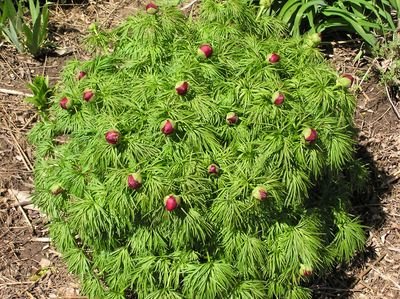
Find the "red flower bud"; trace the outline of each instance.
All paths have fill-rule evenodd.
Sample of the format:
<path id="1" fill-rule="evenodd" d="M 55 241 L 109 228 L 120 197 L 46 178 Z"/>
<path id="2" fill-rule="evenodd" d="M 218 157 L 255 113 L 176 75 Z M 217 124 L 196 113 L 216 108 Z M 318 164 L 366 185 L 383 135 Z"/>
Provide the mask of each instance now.
<path id="1" fill-rule="evenodd" d="M 280 57 L 279 55 L 275 53 L 270 53 L 272 54 L 267 55 L 267 59 L 270 63 L 274 64 L 279 62 L 280 61 Z"/>
<path id="2" fill-rule="evenodd" d="M 173 194 L 170 194 L 164 198 L 164 202 L 166 210 L 168 211 L 172 211 L 179 207 L 181 202 L 180 197 Z"/>
<path id="3" fill-rule="evenodd" d="M 208 169 L 208 173 L 211 175 L 218 175 L 219 171 L 219 167 L 215 164 L 210 164 L 212 165 L 209 165 Z"/>
<path id="4" fill-rule="evenodd" d="M 336 84 L 337 86 L 346 87 L 351 87 L 354 81 L 354 77 L 352 75 L 348 74 L 343 74 L 337 79 Z"/>
<path id="5" fill-rule="evenodd" d="M 83 71 L 79 71 L 78 75 L 77 76 L 78 81 L 79 80 L 83 79 L 86 75 L 87 73 Z"/>
<path id="6" fill-rule="evenodd" d="M 105 137 L 106 141 L 110 144 L 112 144 L 114 145 L 118 143 L 120 138 L 120 133 L 118 131 L 114 130 L 109 130 L 111 131 L 106 132 Z"/>
<path id="7" fill-rule="evenodd" d="M 60 100 L 59 104 L 62 109 L 67 110 L 71 108 L 73 103 L 72 102 L 69 98 L 65 97 L 64 97 Z"/>
<path id="8" fill-rule="evenodd" d="M 212 54 L 213 52 L 213 48 L 208 44 L 204 44 L 200 46 L 198 50 L 198 55 L 203 58 L 205 59 L 209 58 Z"/>
<path id="9" fill-rule="evenodd" d="M 95 95 L 93 91 L 88 89 L 89 90 L 85 90 L 83 94 L 83 100 L 87 101 L 85 102 L 89 102 L 95 99 L 94 98 Z"/>
<path id="10" fill-rule="evenodd" d="M 265 187 L 263 186 L 257 186 L 252 192 L 252 196 L 257 199 L 261 201 L 263 201 L 267 199 L 268 195 L 268 193 Z"/>
<path id="11" fill-rule="evenodd" d="M 142 178 L 140 174 L 138 173 L 133 173 L 129 175 L 128 176 L 128 187 L 131 189 L 136 190 L 140 188 L 142 184 Z"/>
<path id="12" fill-rule="evenodd" d="M 161 123 L 160 129 L 162 133 L 166 135 L 170 135 L 174 133 L 175 131 L 175 124 L 172 120 L 168 119 Z"/>
<path id="13" fill-rule="evenodd" d="M 226 116 L 226 121 L 229 125 L 233 125 L 237 123 L 239 120 L 239 118 L 236 113 L 232 112 L 229 112 Z"/>
<path id="14" fill-rule="evenodd" d="M 159 9 L 157 5 L 152 2 L 151 2 L 147 4 L 146 7 L 146 12 L 149 14 L 155 14 L 157 13 Z"/>
<path id="15" fill-rule="evenodd" d="M 177 83 L 175 87 L 176 93 L 179 95 L 186 95 L 186 93 L 187 93 L 189 89 L 189 85 L 188 82 L 184 81 L 180 81 L 182 82 Z"/>
<path id="16" fill-rule="evenodd" d="M 278 92 L 276 92 L 272 95 L 272 99 L 271 97 L 273 104 L 276 104 L 274 105 L 278 106 L 282 105 L 285 99 L 285 97 L 282 93 Z"/>
<path id="17" fill-rule="evenodd" d="M 307 265 L 301 264 L 300 268 L 300 272 L 299 270 L 301 276 L 309 277 L 310 276 L 313 274 L 313 270 L 312 267 Z"/>
<path id="18" fill-rule="evenodd" d="M 305 141 L 311 143 L 317 140 L 318 136 L 317 131 L 315 129 L 309 128 L 305 128 L 302 133 L 304 137 Z"/>

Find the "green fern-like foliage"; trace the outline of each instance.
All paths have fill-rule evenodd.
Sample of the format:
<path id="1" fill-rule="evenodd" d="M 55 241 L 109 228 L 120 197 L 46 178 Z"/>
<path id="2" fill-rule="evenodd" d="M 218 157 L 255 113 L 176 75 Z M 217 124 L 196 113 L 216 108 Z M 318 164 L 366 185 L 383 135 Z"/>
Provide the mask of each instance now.
<path id="1" fill-rule="evenodd" d="M 123 298 L 133 295 L 146 299 L 191 298 L 203 299 L 227 298 L 310 298 L 312 292 L 306 287 L 311 277 L 322 274 L 335 264 L 347 261 L 364 245 L 363 227 L 348 212 L 352 191 L 362 188 L 363 166 L 353 158 L 353 114 L 356 102 L 347 89 L 351 78 L 341 77 L 330 68 L 319 51 L 303 39 L 286 39 L 283 24 L 271 17 L 256 18 L 256 10 L 244 0 L 203 0 L 197 20 L 188 19 L 176 9 L 167 7 L 151 8 L 128 19 L 113 31 L 95 34 L 88 39 L 98 54 L 90 61 L 72 61 L 66 66 L 46 118 L 35 126 L 29 136 L 36 149 L 34 202 L 51 218 L 50 230 L 53 242 L 62 253 L 72 271 L 82 279 L 82 291 L 91 298 Z M 197 54 L 202 44 L 203 56 Z"/>

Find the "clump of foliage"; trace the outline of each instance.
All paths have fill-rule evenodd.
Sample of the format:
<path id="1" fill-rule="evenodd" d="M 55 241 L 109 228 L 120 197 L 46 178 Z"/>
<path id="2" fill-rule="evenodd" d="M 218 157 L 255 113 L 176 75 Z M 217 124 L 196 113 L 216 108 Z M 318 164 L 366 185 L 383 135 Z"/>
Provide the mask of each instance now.
<path id="1" fill-rule="evenodd" d="M 394 33 L 392 40 L 387 39 L 377 47 L 375 47 L 374 55 L 377 59 L 376 67 L 381 76 L 381 81 L 386 84 L 395 88 L 400 89 L 400 32 L 396 32 L 398 33 Z"/>
<path id="2" fill-rule="evenodd" d="M 351 1 L 331 0 L 314 0 L 310 1 L 306 0 L 259 0 L 260 13 L 265 13 L 269 15 L 275 15 L 286 24 L 288 25 L 292 34 L 297 36 L 305 32 L 341 31 L 358 34 L 365 42 L 371 46 L 377 45 L 377 35 L 387 34 L 396 30 L 395 18 L 392 14 L 393 11 L 399 11 L 399 2 L 396 0 L 376 0 L 372 1 L 360 0 Z"/>
<path id="3" fill-rule="evenodd" d="M 42 116 L 45 117 L 47 116 L 46 110 L 49 108 L 50 102 L 50 98 L 52 95 L 52 89 L 49 84 L 49 78 L 42 76 L 36 76 L 31 83 L 28 84 L 28 87 L 32 90 L 33 96 L 26 98 L 26 101 L 34 105 Z"/>
<path id="4" fill-rule="evenodd" d="M 8 42 L 12 43 L 19 52 L 23 53 L 27 51 L 35 57 L 40 56 L 46 45 L 47 39 L 47 31 L 49 15 L 47 1 L 42 7 L 39 0 L 29 0 L 28 13 L 29 11 L 29 18 L 24 18 L 25 6 L 23 0 L 18 1 L 16 5 L 13 0 L 5 0 L 0 5 L 0 31 Z"/>
<path id="5" fill-rule="evenodd" d="M 354 157 L 353 120 L 355 100 L 348 90 L 354 79 L 349 75 L 341 76 L 331 69 L 315 46 L 319 36 L 286 39 L 281 22 L 269 16 L 256 17 L 258 9 L 244 0 L 204 0 L 197 20 L 187 18 L 175 8 L 150 5 L 111 32 L 100 34 L 98 55 L 88 61 L 71 61 L 64 70 L 46 117 L 33 128 L 29 138 L 36 147 L 34 202 L 51 218 L 50 228 L 52 239 L 65 258 L 71 270 L 82 279 L 82 291 L 91 298 L 122 298 L 135 294 L 140 298 L 310 298 L 312 292 L 306 286 L 311 276 L 321 275 L 335 264 L 348 261 L 363 246 L 365 238 L 360 222 L 349 213 L 351 194 L 362 187 L 363 167 Z M 61 134 L 64 142 L 56 141 Z"/>

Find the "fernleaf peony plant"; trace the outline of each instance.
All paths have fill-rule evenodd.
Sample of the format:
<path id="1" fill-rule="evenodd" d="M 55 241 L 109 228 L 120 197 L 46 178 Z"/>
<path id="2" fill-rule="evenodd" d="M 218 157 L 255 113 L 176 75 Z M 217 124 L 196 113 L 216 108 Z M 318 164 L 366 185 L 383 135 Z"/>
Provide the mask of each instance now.
<path id="1" fill-rule="evenodd" d="M 175 8 L 150 5 L 109 33 L 97 33 L 89 38 L 97 53 L 90 61 L 72 61 L 66 66 L 47 115 L 31 130 L 30 139 L 36 148 L 34 201 L 51 219 L 50 229 L 53 242 L 62 253 L 72 271 L 82 279 L 82 291 L 91 298 L 192 298 L 310 298 L 312 292 L 306 287 L 312 277 L 322 274 L 337 263 L 348 261 L 364 244 L 364 233 L 357 219 L 349 214 L 350 197 L 356 188 L 362 188 L 363 166 L 354 158 L 353 121 L 355 99 L 348 91 L 349 83 L 328 66 L 320 52 L 305 39 L 286 39 L 283 25 L 271 17 L 256 18 L 256 10 L 244 0 L 203 0 L 197 20 L 187 18 Z"/>

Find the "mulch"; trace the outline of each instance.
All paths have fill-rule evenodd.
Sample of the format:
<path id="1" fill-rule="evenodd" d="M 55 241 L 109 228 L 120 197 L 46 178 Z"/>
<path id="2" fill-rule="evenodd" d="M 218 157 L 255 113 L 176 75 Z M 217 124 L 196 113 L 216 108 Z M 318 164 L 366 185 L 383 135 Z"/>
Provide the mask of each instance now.
<path id="1" fill-rule="evenodd" d="M 86 298 L 79 293 L 79 283 L 68 271 L 59 254 L 49 242 L 46 216 L 41 214 L 28 200 L 33 187 L 32 173 L 34 154 L 26 139 L 26 135 L 37 119 L 36 111 L 24 101 L 24 94 L 29 92 L 26 84 L 37 74 L 46 74 L 54 84 L 65 62 L 72 58 L 87 59 L 91 55 L 82 47 L 89 23 L 96 21 L 105 28 L 109 28 L 136 10 L 140 2 L 121 1 L 97 1 L 68 5 L 54 5 L 51 10 L 51 37 L 63 55 L 48 55 L 39 61 L 17 53 L 13 48 L 0 42 L 0 91 L 0 131 L 0 299 L 44 298 Z M 316 298 L 400 298 L 400 121 L 390 103 L 385 85 L 378 81 L 377 62 L 367 56 L 356 59 L 361 46 L 354 42 L 325 44 L 326 53 L 333 66 L 340 72 L 347 72 L 356 76 L 357 81 L 354 90 L 359 100 L 355 120 L 358 131 L 358 156 L 370 165 L 371 181 L 362 198 L 355 199 L 353 213 L 361 218 L 369 235 L 366 250 L 355 257 L 350 265 L 340 265 L 327 276 L 315 279 L 313 287 Z M 389 89 L 389 96 L 400 111 L 399 95 Z"/>

